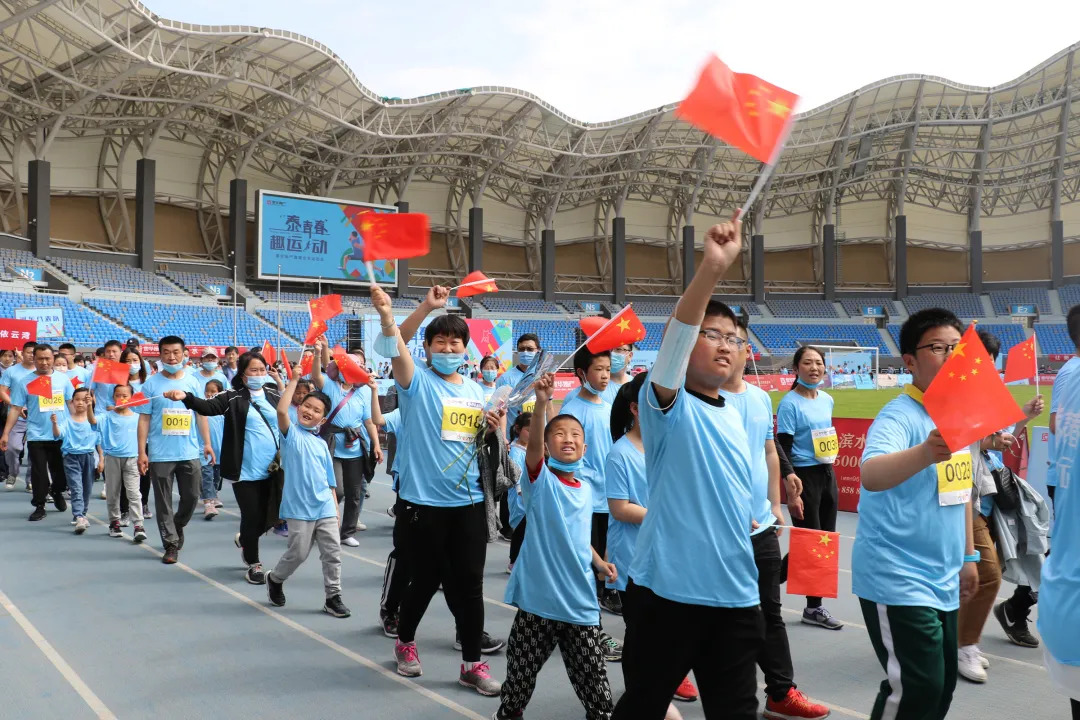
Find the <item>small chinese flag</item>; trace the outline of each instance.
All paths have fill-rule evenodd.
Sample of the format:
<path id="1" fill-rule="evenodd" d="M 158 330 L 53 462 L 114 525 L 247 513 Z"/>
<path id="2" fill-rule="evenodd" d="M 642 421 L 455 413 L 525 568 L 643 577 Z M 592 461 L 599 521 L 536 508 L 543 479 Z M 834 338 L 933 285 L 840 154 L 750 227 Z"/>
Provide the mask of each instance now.
<path id="1" fill-rule="evenodd" d="M 611 350 L 624 344 L 639 342 L 647 335 L 644 327 L 629 304 L 618 313 L 592 333 L 588 339 L 586 345 L 590 352 L 597 353 Z"/>
<path id="2" fill-rule="evenodd" d="M 1004 378 L 1005 383 L 1021 380 L 1027 380 L 1033 378 L 1038 372 L 1037 366 L 1036 341 L 1035 334 L 1032 337 L 1010 349 L 1007 356 L 1007 361 Z"/>
<path id="3" fill-rule="evenodd" d="M 310 354 L 302 357 L 300 363 L 302 376 L 310 376 L 313 363 L 314 354 Z"/>
<path id="4" fill-rule="evenodd" d="M 839 562 L 840 533 L 792 527 L 787 529 L 790 533 L 788 565 L 787 590 L 789 594 L 815 597 L 836 598 L 838 594 Z"/>
<path id="5" fill-rule="evenodd" d="M 593 335 L 608 322 L 608 318 L 600 316 L 590 316 L 579 319 L 579 325 L 587 337 L 591 337 Z"/>
<path id="6" fill-rule="evenodd" d="M 52 399 L 53 394 L 53 389 L 51 376 L 47 375 L 39 375 L 38 377 L 27 384 L 26 388 L 28 396 L 29 395 Z"/>
<path id="7" fill-rule="evenodd" d="M 261 351 L 267 365 L 270 366 L 275 365 L 277 358 L 275 350 L 268 340 L 264 340 L 264 344 Z"/>
<path id="8" fill-rule="evenodd" d="M 149 400 L 143 392 L 138 392 L 131 396 L 131 397 L 127 402 L 116 405 L 116 408 L 129 408 L 149 404 Z"/>
<path id="9" fill-rule="evenodd" d="M 105 384 L 120 385 L 126 384 L 130 375 L 129 371 L 129 367 L 126 363 L 99 358 L 96 363 L 92 378 L 93 382 Z"/>
<path id="10" fill-rule="evenodd" d="M 763 163 L 773 162 L 775 149 L 782 144 L 798 96 L 752 75 L 732 72 L 726 64 L 713 54 L 701 72 L 696 86 L 674 112 L 677 117 L 745 152 Z"/>
<path id="11" fill-rule="evenodd" d="M 293 378 L 293 369 L 285 352 L 283 349 L 279 349 L 278 354 L 283 364 L 284 364 L 287 378 L 290 382 Z"/>
<path id="12" fill-rule="evenodd" d="M 347 354 L 339 348 L 335 348 L 333 358 L 336 364 L 341 377 L 347 382 L 354 385 L 366 385 L 370 380 L 370 376 L 366 369 L 360 366 L 353 357 Z"/>
<path id="13" fill-rule="evenodd" d="M 313 345 L 316 341 L 316 340 L 327 332 L 328 326 L 326 322 L 322 320 L 312 320 L 306 335 L 304 343 L 306 345 Z"/>
<path id="14" fill-rule="evenodd" d="M 327 321 L 343 312 L 341 295 L 336 294 L 332 294 L 326 296 L 310 299 L 308 302 L 310 315 L 313 321 Z"/>
<path id="15" fill-rule="evenodd" d="M 1024 414 L 1005 385 L 992 360 L 979 338 L 974 323 L 967 330 L 920 400 L 951 451 L 955 452 L 1024 418 Z"/>
<path id="16" fill-rule="evenodd" d="M 78 388 L 83 382 L 76 376 L 72 376 L 70 379 L 71 385 L 72 383 L 73 388 Z"/>
<path id="17" fill-rule="evenodd" d="M 430 230 L 427 216 L 420 213 L 381 213 L 373 212 L 360 214 L 357 219 L 364 243 L 363 253 L 365 262 L 394 259 L 405 259 L 427 255 L 430 248 Z"/>
<path id="18" fill-rule="evenodd" d="M 464 298 L 486 293 L 499 292 L 495 282 L 479 271 L 474 271 L 464 277 L 456 292 L 457 298 Z"/>

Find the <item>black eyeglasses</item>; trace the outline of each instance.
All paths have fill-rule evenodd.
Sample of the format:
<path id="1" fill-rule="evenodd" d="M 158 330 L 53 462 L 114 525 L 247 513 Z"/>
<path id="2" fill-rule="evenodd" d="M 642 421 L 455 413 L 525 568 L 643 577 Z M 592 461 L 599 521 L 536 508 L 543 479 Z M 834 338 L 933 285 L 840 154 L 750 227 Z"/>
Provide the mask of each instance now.
<path id="1" fill-rule="evenodd" d="M 699 331 L 699 335 L 704 335 L 709 344 L 716 347 L 726 344 L 738 350 L 743 348 L 746 344 L 746 340 L 736 335 L 725 335 L 715 330 L 708 329 Z"/>
<path id="2" fill-rule="evenodd" d="M 950 354 L 959 343 L 948 344 L 944 343 L 932 343 L 925 345 L 919 346 L 914 349 L 917 351 L 923 349 L 930 349 L 933 354 L 940 356 L 944 356 Z"/>

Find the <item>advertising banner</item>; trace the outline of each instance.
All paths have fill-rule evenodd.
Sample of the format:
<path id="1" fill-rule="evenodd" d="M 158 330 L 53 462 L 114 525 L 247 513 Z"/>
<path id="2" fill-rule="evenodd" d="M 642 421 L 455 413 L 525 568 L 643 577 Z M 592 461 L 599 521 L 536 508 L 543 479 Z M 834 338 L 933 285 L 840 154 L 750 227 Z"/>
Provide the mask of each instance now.
<path id="1" fill-rule="evenodd" d="M 19 308 L 14 311 L 17 319 L 37 321 L 37 339 L 62 337 L 64 333 L 64 314 L 62 309 L 58 307 L 37 307 L 33 308 Z"/>
<path id="2" fill-rule="evenodd" d="M 36 341 L 37 337 L 37 322 L 33 320 L 11 319 L 0 319 L 0 349 L 6 350 L 21 351 L 25 342 Z"/>
<path id="3" fill-rule="evenodd" d="M 491 355 L 499 360 L 502 371 L 510 370 L 513 359 L 513 348 L 511 344 L 512 330 L 512 320 L 495 320 L 485 319 L 466 319 L 470 334 L 470 341 L 468 347 L 468 360 L 470 365 L 478 366 L 483 357 Z"/>
<path id="4" fill-rule="evenodd" d="M 866 442 L 866 435 L 872 422 L 870 419 L 833 418 L 833 424 L 837 433 L 839 452 L 833 468 L 837 483 L 839 500 L 838 505 L 839 510 L 847 512 L 857 512 L 861 486 L 860 465 L 861 458 Z M 786 503 L 786 494 L 781 487 L 782 501 Z"/>

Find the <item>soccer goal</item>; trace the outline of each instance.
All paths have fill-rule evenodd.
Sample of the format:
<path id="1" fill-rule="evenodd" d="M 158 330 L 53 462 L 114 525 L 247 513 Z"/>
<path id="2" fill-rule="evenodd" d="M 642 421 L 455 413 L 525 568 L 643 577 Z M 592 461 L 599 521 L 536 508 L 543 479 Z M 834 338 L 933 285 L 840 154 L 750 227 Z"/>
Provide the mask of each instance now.
<path id="1" fill-rule="evenodd" d="M 832 379 L 832 389 L 877 389 L 880 369 L 880 348 L 876 347 L 849 345 L 851 346 L 823 345 L 807 343 L 823 352 L 826 369 Z"/>

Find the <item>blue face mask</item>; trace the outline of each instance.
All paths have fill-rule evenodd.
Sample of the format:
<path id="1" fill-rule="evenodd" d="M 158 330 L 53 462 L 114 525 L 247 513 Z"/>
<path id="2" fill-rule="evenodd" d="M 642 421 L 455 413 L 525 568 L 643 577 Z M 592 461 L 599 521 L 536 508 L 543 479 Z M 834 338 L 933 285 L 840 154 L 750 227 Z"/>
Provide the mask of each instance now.
<path id="1" fill-rule="evenodd" d="M 481 371 L 484 381 L 489 382 L 494 382 L 497 377 L 497 370 L 486 369 Z"/>
<path id="2" fill-rule="evenodd" d="M 546 464 L 552 469 L 567 473 L 575 473 L 579 471 L 583 465 L 583 458 L 569 463 L 559 461 L 553 457 L 549 457 Z"/>
<path id="3" fill-rule="evenodd" d="M 266 384 L 272 380 L 269 376 L 265 375 L 260 376 L 249 376 L 245 377 L 245 384 L 249 390 L 259 390 Z"/>
<path id="4" fill-rule="evenodd" d="M 610 359 L 610 367 L 611 373 L 618 373 L 623 371 L 627 364 L 627 356 L 622 353 L 612 353 Z"/>
<path id="5" fill-rule="evenodd" d="M 213 362 L 203 362 L 201 365 L 203 369 L 209 372 L 217 371 L 218 367 L 217 363 Z"/>
<path id="6" fill-rule="evenodd" d="M 131 364 L 133 365 L 129 365 L 129 376 L 135 376 L 139 374 L 140 367 L 136 364 Z"/>
<path id="7" fill-rule="evenodd" d="M 162 366 L 163 370 L 172 374 L 180 372 L 184 367 L 184 363 L 172 364 L 162 362 Z"/>
<path id="8" fill-rule="evenodd" d="M 519 364 L 523 365 L 526 367 L 530 366 L 536 356 L 536 351 L 518 351 Z"/>
<path id="9" fill-rule="evenodd" d="M 431 358 L 432 367 L 438 372 L 443 375 L 449 375 L 457 372 L 459 367 L 464 363 L 466 357 L 465 353 L 432 353 Z"/>
<path id="10" fill-rule="evenodd" d="M 799 377 L 796 382 L 800 385 L 809 389 L 817 389 L 824 385 L 824 380 L 820 381 L 815 384 L 810 384 L 805 382 Z"/>

